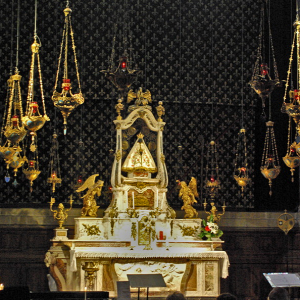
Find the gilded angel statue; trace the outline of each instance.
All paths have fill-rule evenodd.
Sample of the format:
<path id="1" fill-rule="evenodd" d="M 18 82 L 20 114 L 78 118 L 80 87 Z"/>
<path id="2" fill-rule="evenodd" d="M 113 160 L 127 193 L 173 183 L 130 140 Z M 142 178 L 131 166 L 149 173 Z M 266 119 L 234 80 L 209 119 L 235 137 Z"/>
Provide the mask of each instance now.
<path id="1" fill-rule="evenodd" d="M 77 189 L 76 192 L 80 192 L 85 190 L 88 189 L 87 193 L 82 197 L 83 199 L 83 207 L 81 211 L 81 216 L 84 217 L 86 216 L 91 217 L 97 217 L 97 211 L 99 207 L 96 202 L 95 197 L 96 195 L 99 196 L 101 195 L 101 193 L 104 181 L 99 180 L 95 182 L 96 177 L 100 175 L 99 174 L 95 174 L 93 175 L 92 175 L 84 182 L 82 186 Z"/>
<path id="2" fill-rule="evenodd" d="M 197 182 L 196 180 L 193 176 L 190 181 L 189 185 L 188 185 L 183 181 L 179 182 L 180 186 L 179 196 L 183 201 L 183 205 L 180 210 L 185 210 L 185 213 L 184 218 L 194 218 L 198 217 L 198 214 L 195 208 L 192 207 L 193 204 L 198 202 L 197 201 L 194 197 L 199 197 L 197 190 Z"/>
<path id="3" fill-rule="evenodd" d="M 141 86 L 138 91 L 136 93 L 131 90 L 133 89 L 129 90 L 127 97 L 127 103 L 130 103 L 133 99 L 137 99 L 135 101 L 135 106 L 139 106 L 141 105 L 145 106 L 152 102 L 150 90 L 146 90 L 144 93 Z"/>

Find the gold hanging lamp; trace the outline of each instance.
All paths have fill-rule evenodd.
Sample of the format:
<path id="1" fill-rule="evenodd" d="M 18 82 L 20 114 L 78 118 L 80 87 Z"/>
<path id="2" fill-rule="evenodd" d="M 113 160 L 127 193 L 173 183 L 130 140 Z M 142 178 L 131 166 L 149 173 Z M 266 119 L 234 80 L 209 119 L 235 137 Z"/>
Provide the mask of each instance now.
<path id="1" fill-rule="evenodd" d="M 29 79 L 27 100 L 26 107 L 26 111 L 25 115 L 22 120 L 26 127 L 30 132 L 29 136 L 31 141 L 27 155 L 27 159 L 23 167 L 23 172 L 28 180 L 30 181 L 30 191 L 32 192 L 33 181 L 38 177 L 41 172 L 39 169 L 38 154 L 37 131 L 41 129 L 44 126 L 45 122 L 50 120 L 46 113 L 43 86 L 41 69 L 39 53 L 39 48 L 41 47 L 41 43 L 37 35 L 37 0 L 35 0 L 35 14 L 34 37 L 34 41 L 30 48 L 32 52 L 30 70 Z M 35 96 L 34 88 L 35 86 L 35 79 L 36 63 L 39 81 L 39 85 L 41 100 L 41 107 L 42 113 L 40 112 L 40 108 L 38 102 L 34 100 Z"/>
<path id="2" fill-rule="evenodd" d="M 243 196 L 244 191 L 248 183 L 251 181 L 249 177 L 248 161 L 248 157 L 246 139 L 246 131 L 243 127 L 239 132 L 238 137 L 236 152 L 235 158 L 234 173 L 234 178 L 239 186 L 241 187 L 242 195 Z"/>
<path id="3" fill-rule="evenodd" d="M 25 156 L 21 157 L 22 148 L 20 145 L 26 135 L 27 131 L 22 122 L 23 114 L 21 90 L 20 82 L 22 77 L 19 74 L 18 68 L 19 58 L 18 60 L 19 52 L 19 40 L 20 18 L 20 0 L 18 0 L 17 31 L 16 61 L 16 63 L 14 74 L 12 76 L 12 51 L 11 54 L 11 66 L 10 77 L 7 82 L 7 93 L 2 127 L 1 132 L 1 136 L 0 153 L 6 163 L 7 169 L 5 180 L 7 183 L 11 180 L 8 171 L 10 167 L 14 169 L 14 176 L 16 176 L 17 170 L 23 165 L 26 160 Z M 12 18 L 11 49 L 13 49 L 13 9 L 14 3 L 12 0 Z M 13 184 L 17 184 L 16 178 Z M 5 137 L 7 141 L 4 141 Z"/>
<path id="4" fill-rule="evenodd" d="M 260 170 L 263 176 L 268 180 L 269 186 L 269 195 L 272 196 L 272 181 L 280 174 L 281 168 L 279 162 L 278 154 L 274 130 L 274 122 L 271 121 L 272 108 L 271 93 L 275 87 L 280 86 L 279 75 L 277 69 L 274 52 L 270 23 L 270 6 L 266 8 L 267 12 L 267 17 L 269 33 L 269 67 L 266 63 L 261 61 L 260 72 L 260 76 L 256 76 L 256 80 L 260 82 L 261 87 L 263 87 L 260 95 L 263 102 L 263 107 L 265 104 L 265 98 L 269 97 L 269 120 L 266 124 L 266 132 Z M 263 31 L 262 27 L 264 22 L 264 8 L 267 3 L 270 5 L 270 2 L 266 1 L 266 3 L 262 3 L 261 18 L 260 30 Z M 272 65 L 274 70 L 275 76 L 274 80 L 271 79 L 269 72 L 269 68 L 271 68 L 271 56 L 273 59 Z M 262 37 L 262 31 L 260 34 L 260 52 L 263 44 L 263 48 L 265 48 L 265 42 Z M 255 82 L 252 81 L 252 86 L 255 90 Z M 256 64 L 254 69 L 258 67 Z"/>
<path id="5" fill-rule="evenodd" d="M 294 182 L 294 172 L 297 167 L 299 167 L 300 163 L 300 158 L 297 154 L 297 143 L 295 140 L 291 145 L 292 128 L 291 123 L 291 115 L 289 118 L 288 134 L 287 149 L 288 150 L 284 158 L 283 156 L 283 160 L 286 165 L 286 166 L 290 168 L 291 176 L 291 181 Z"/>
<path id="6" fill-rule="evenodd" d="M 266 133 L 262 158 L 261 169 L 260 167 L 261 172 L 266 179 L 268 179 L 270 189 L 269 192 L 270 197 L 272 194 L 272 180 L 274 180 L 279 174 L 281 170 L 279 163 L 278 153 L 277 148 L 275 137 L 274 128 L 273 129 L 274 122 L 270 121 L 269 120 L 266 124 L 267 130 L 266 128 Z"/>
<path id="7" fill-rule="evenodd" d="M 128 1 L 126 0 L 124 2 L 124 11 L 121 13 L 123 17 L 123 24 L 121 24 L 122 28 L 123 28 L 121 37 L 122 43 L 121 47 L 123 51 L 119 57 L 117 65 L 115 63 L 117 36 L 118 23 L 115 23 L 114 28 L 114 34 L 112 44 L 112 50 L 109 63 L 110 62 L 109 66 L 107 70 L 101 70 L 105 75 L 117 88 L 120 93 L 120 102 L 124 101 L 124 100 L 129 89 L 136 79 L 141 72 L 140 70 L 133 66 L 134 62 L 133 60 L 132 45 L 132 37 L 130 32 L 128 16 L 129 9 L 128 8 Z M 128 39 L 130 44 L 128 45 Z"/>
<path id="8" fill-rule="evenodd" d="M 234 168 L 234 178 L 239 186 L 241 187 L 241 194 L 243 198 L 245 188 L 246 188 L 247 184 L 251 181 L 249 177 L 248 158 L 246 131 L 244 127 L 244 72 L 243 74 L 244 66 L 244 47 L 243 49 L 244 43 L 244 9 L 242 5 L 242 44 L 242 67 L 241 84 L 242 88 L 241 93 L 241 100 L 242 98 L 241 105 L 241 128 L 238 134 L 237 141 L 237 145 L 235 157 Z"/>
<path id="9" fill-rule="evenodd" d="M 30 71 L 29 76 L 28 91 L 26 107 L 26 111 L 22 121 L 28 130 L 32 132 L 36 132 L 44 126 L 45 122 L 50 120 L 48 116 L 47 116 L 45 104 L 43 86 L 41 69 L 39 53 L 39 50 L 41 46 L 41 43 L 37 35 L 37 29 L 36 25 L 37 21 L 37 0 L 35 0 L 35 16 L 34 37 L 34 41 L 31 47 L 31 53 L 32 51 L 31 60 Z M 39 103 L 35 99 L 35 89 L 34 91 L 35 83 L 35 77 L 36 65 L 37 63 L 37 68 L 39 83 L 40 92 L 41 100 L 42 107 L 40 109 Z"/>
<path id="10" fill-rule="evenodd" d="M 38 159 L 31 159 L 29 161 L 28 159 L 28 164 L 27 168 L 25 168 L 24 167 L 23 172 L 28 180 L 30 181 L 30 192 L 34 191 L 33 190 L 33 181 L 37 179 L 37 178 L 41 172 L 39 169 Z"/>
<path id="11" fill-rule="evenodd" d="M 215 141 L 212 140 L 209 144 L 207 153 L 206 158 L 207 161 L 206 166 L 206 176 L 204 186 L 207 191 L 208 194 L 211 202 L 214 202 L 215 200 L 216 195 L 221 186 L 220 187 L 219 173 L 219 169 L 217 157 L 217 147 Z"/>
<path id="12" fill-rule="evenodd" d="M 26 135 L 27 131 L 22 122 L 23 115 L 22 102 L 20 82 L 22 77 L 19 72 L 16 66 L 14 75 L 10 76 L 8 83 L 9 94 L 9 98 L 7 116 L 5 129 L 4 134 L 11 145 L 17 145 L 23 140 Z"/>
<path id="13" fill-rule="evenodd" d="M 269 54 L 272 58 L 273 74 L 271 74 L 271 65 L 266 63 L 265 52 L 264 54 L 265 44 L 264 28 L 265 20 L 265 7 L 269 1 L 267 0 L 262 2 L 260 20 L 259 41 L 259 45 L 257 50 L 256 63 L 255 61 L 252 77 L 250 83 L 251 88 L 259 95 L 262 101 L 262 113 L 265 117 L 265 102 L 266 100 L 275 88 L 281 86 L 278 73 L 273 44 L 271 28 L 270 23 L 270 11 L 267 15 L 268 29 L 269 37 L 268 35 L 269 40 L 270 50 L 271 50 Z"/>
<path id="14" fill-rule="evenodd" d="M 52 185 L 52 193 L 54 193 L 57 184 L 61 184 L 62 180 L 61 177 L 59 161 L 59 152 L 58 154 L 59 146 L 56 133 L 55 130 L 53 136 L 52 141 L 52 145 L 50 151 L 50 164 L 49 168 L 50 174 L 48 180 L 46 181 Z"/>
<path id="15" fill-rule="evenodd" d="M 300 31 L 299 8 L 299 4 L 296 0 L 296 20 L 294 23 L 294 32 L 288 69 L 284 95 L 282 108 L 281 111 L 288 114 L 289 120 L 287 150 L 286 156 L 283 159 L 284 163 L 290 168 L 292 176 L 292 183 L 294 180 L 293 176 L 295 170 L 300 164 L 300 102 L 300 46 L 299 42 L 300 38 Z M 294 89 L 293 87 L 291 74 L 293 58 L 295 45 L 296 45 L 296 70 L 297 75 L 296 88 Z M 296 134 L 295 139 L 291 144 L 292 132 L 291 117 L 294 121 L 296 126 Z M 291 88 L 288 94 L 289 84 L 291 80 Z M 289 95 L 289 99 L 287 102 L 287 95 Z"/>
<path id="16" fill-rule="evenodd" d="M 54 90 L 52 98 L 55 107 L 56 107 L 61 111 L 64 121 L 64 133 L 66 136 L 67 128 L 67 118 L 75 108 L 84 103 L 84 98 L 81 91 L 81 87 L 78 66 L 74 36 L 71 20 L 71 13 L 72 11 L 69 7 L 69 1 L 67 1 L 66 7 L 64 10 L 65 20 L 63 33 L 58 62 L 58 67 L 55 82 Z M 69 77 L 68 70 L 68 54 L 69 50 L 68 46 L 69 40 L 70 36 L 72 47 L 73 53 L 77 79 L 79 92 L 76 94 L 72 94 L 72 86 L 71 81 Z M 57 91 L 58 80 L 63 53 L 64 53 L 63 75 L 62 84 L 62 91 L 60 92 Z"/>

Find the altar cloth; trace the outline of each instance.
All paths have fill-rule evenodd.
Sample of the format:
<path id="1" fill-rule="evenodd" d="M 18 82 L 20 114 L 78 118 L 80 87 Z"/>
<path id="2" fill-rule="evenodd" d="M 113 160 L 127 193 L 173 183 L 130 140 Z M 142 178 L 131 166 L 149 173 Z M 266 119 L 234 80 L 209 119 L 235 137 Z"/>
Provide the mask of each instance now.
<path id="1" fill-rule="evenodd" d="M 70 262 L 73 273 L 77 270 L 76 258 L 84 258 L 101 259 L 105 258 L 110 259 L 120 259 L 124 258 L 141 259 L 147 259 L 170 258 L 187 258 L 191 259 L 195 258 L 208 259 L 219 259 L 221 262 L 220 266 L 221 268 L 221 278 L 228 278 L 228 269 L 230 265 L 228 256 L 225 251 L 202 251 L 198 248 L 170 248 L 170 250 L 163 249 L 159 248 L 155 248 L 151 250 L 147 250 L 141 251 L 140 247 L 136 247 L 131 250 L 124 252 L 124 248 L 110 247 L 100 249 L 95 247 L 81 247 L 81 250 L 70 250 Z"/>

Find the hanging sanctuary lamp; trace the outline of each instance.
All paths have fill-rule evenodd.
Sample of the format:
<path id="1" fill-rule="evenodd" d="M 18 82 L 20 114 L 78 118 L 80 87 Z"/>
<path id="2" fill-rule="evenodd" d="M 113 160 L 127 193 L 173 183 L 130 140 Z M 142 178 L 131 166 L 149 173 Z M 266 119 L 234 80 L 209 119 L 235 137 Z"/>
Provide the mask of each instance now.
<path id="1" fill-rule="evenodd" d="M 286 156 L 282 158 L 284 162 L 290 169 L 292 177 L 292 181 L 294 181 L 293 175 L 295 170 L 300 164 L 300 101 L 300 46 L 299 42 L 300 38 L 300 31 L 299 8 L 299 1 L 297 0 L 296 3 L 296 20 L 294 23 L 294 32 L 288 69 L 284 95 L 282 108 L 281 111 L 288 114 L 289 118 L 288 136 L 287 147 L 287 151 Z M 296 44 L 296 70 L 297 77 L 296 84 L 296 88 L 293 87 L 293 80 L 291 74 L 294 50 Z M 292 125 L 291 119 L 293 119 L 295 123 L 296 127 L 295 139 L 292 141 L 293 136 L 292 133 Z M 288 94 L 289 82 L 291 86 Z M 287 95 L 289 95 L 289 99 L 287 101 Z"/>
<path id="2" fill-rule="evenodd" d="M 217 193 L 220 188 L 219 173 L 219 169 L 217 157 L 217 147 L 215 141 L 214 142 L 213 140 L 209 143 L 206 158 L 206 162 L 207 160 L 205 171 L 206 173 L 204 186 L 207 191 L 208 194 L 211 202 L 215 202 L 215 197 Z"/>
<path id="3" fill-rule="evenodd" d="M 64 10 L 65 19 L 62 40 L 60 48 L 60 52 L 58 60 L 58 67 L 56 75 L 54 90 L 52 97 L 53 102 L 55 107 L 56 107 L 61 111 L 64 121 L 64 136 L 67 132 L 67 118 L 75 108 L 84 103 L 84 98 L 81 91 L 80 75 L 79 74 L 75 43 L 74 38 L 74 34 L 71 21 L 71 13 L 72 11 L 69 6 L 69 1 L 67 1 L 66 7 Z M 78 88 L 79 92 L 76 94 L 72 93 L 72 84 L 69 75 L 68 54 L 69 56 L 69 38 L 71 42 L 76 73 Z M 62 56 L 64 56 L 63 71 L 62 83 L 61 88 L 62 86 L 61 92 L 57 92 L 57 87 L 58 83 Z"/>
<path id="4" fill-rule="evenodd" d="M 59 154 L 58 149 L 59 151 L 59 145 L 56 132 L 54 131 L 52 139 L 52 144 L 50 150 L 50 160 L 49 169 L 50 173 L 47 182 L 51 184 L 52 188 L 52 193 L 54 193 L 56 188 L 56 185 L 61 183 L 62 182 L 60 169 L 59 158 Z"/>
<path id="5" fill-rule="evenodd" d="M 216 143 L 213 138 L 214 120 L 214 105 L 213 107 L 215 95 L 213 93 L 211 103 L 212 104 L 211 111 L 211 125 L 210 127 L 212 131 L 211 136 L 211 140 L 208 146 L 206 156 L 205 178 L 204 182 L 204 186 L 207 195 L 210 199 L 212 207 L 214 204 L 216 195 L 221 186 L 220 187 L 219 174 L 218 158 L 217 151 L 217 147 Z M 213 56 L 214 43 L 213 18 L 212 11 L 211 13 L 211 22 L 210 26 L 211 36 L 211 54 L 210 69 L 214 70 L 214 54 Z M 206 203 L 204 206 L 206 210 Z M 213 79 L 212 82 L 213 85 Z M 205 204 L 206 200 L 205 198 Z"/>
<path id="6" fill-rule="evenodd" d="M 274 129 L 274 122 L 271 121 L 272 107 L 271 94 L 272 90 L 271 89 L 268 96 L 269 100 L 269 120 L 266 124 L 266 132 L 263 151 L 262 160 L 260 170 L 263 176 L 268 180 L 269 186 L 269 195 L 272 196 L 272 181 L 280 174 L 281 168 L 280 166 L 275 136 Z M 278 76 L 274 55 L 270 25 L 270 8 L 269 6 L 268 15 L 268 23 L 270 35 L 269 36 L 269 64 L 271 67 L 271 57 L 273 57 L 273 62 L 275 73 Z M 278 79 L 278 85 L 280 84 Z"/>
<path id="7" fill-rule="evenodd" d="M 241 128 L 238 134 L 237 142 L 237 146 L 236 150 L 234 168 L 234 178 L 239 186 L 241 187 L 242 195 L 243 196 L 244 191 L 248 183 L 251 181 L 249 177 L 248 160 L 247 146 L 246 139 L 246 130 L 243 128 Z"/>
<path id="8" fill-rule="evenodd" d="M 269 67 L 266 61 L 265 50 L 265 30 L 264 26 L 265 22 L 265 7 L 267 4 L 268 0 L 262 2 L 260 20 L 259 39 L 259 43 L 257 51 L 256 62 L 255 61 L 252 77 L 250 83 L 251 88 L 259 95 L 262 101 L 262 115 L 265 116 L 265 103 L 266 99 L 275 88 L 281 85 L 277 68 L 274 51 L 271 29 L 270 24 L 270 20 L 269 13 L 267 13 L 268 32 L 269 34 L 270 62 L 272 58 L 273 72 L 270 64 Z"/>
<path id="9" fill-rule="evenodd" d="M 276 178 L 279 175 L 281 168 L 279 164 L 279 161 L 277 149 L 274 131 L 273 125 L 275 124 L 270 119 L 266 124 L 267 128 L 266 130 L 266 134 L 264 144 L 263 154 L 262 158 L 261 169 L 260 167 L 261 172 L 266 179 L 268 179 L 270 189 L 269 194 L 271 197 L 272 193 L 272 180 Z"/>
<path id="10" fill-rule="evenodd" d="M 23 168 L 23 172 L 28 180 L 30 181 L 30 190 L 32 190 L 33 181 L 38 177 L 41 172 L 39 169 L 38 155 L 37 132 L 39 130 L 44 126 L 45 122 L 50 120 L 46 113 L 43 86 L 41 69 L 39 53 L 39 48 L 41 47 L 41 43 L 37 35 L 37 0 L 35 0 L 35 12 L 34 35 L 34 41 L 30 48 L 32 52 L 29 79 L 27 100 L 26 107 L 26 112 L 22 120 L 24 124 L 30 133 L 30 137 L 31 141 L 29 149 L 27 153 L 27 162 Z M 35 92 L 35 76 L 36 70 L 38 76 L 41 101 L 41 105 L 40 106 L 37 100 L 38 97 Z M 35 68 L 37 63 L 37 69 Z"/>
<path id="11" fill-rule="evenodd" d="M 27 131 L 22 122 L 23 114 L 21 90 L 20 82 L 22 77 L 19 73 L 18 67 L 19 59 L 19 40 L 20 18 L 20 0 L 18 0 L 17 30 L 16 60 L 15 70 L 12 76 L 12 52 L 11 55 L 11 71 L 10 77 L 7 82 L 7 94 L 5 103 L 5 107 L 1 132 L 1 136 L 0 153 L 4 160 L 7 166 L 7 171 L 5 177 L 6 182 L 10 182 L 10 177 L 8 171 L 9 167 L 13 168 L 15 177 L 18 169 L 21 168 L 26 160 L 26 156 L 21 157 L 22 148 L 20 144 L 26 136 Z M 12 2 L 12 19 L 11 50 L 13 47 L 13 10 L 14 2 Z M 16 180 L 12 183 L 15 185 L 17 184 Z"/>
<path id="12" fill-rule="evenodd" d="M 242 52 L 241 50 L 242 56 L 242 70 L 241 83 L 242 87 L 241 94 L 242 101 L 241 106 L 241 128 L 238 134 L 237 141 L 237 145 L 235 157 L 234 170 L 234 178 L 239 186 L 241 187 L 242 197 L 247 184 L 250 182 L 248 164 L 248 155 L 247 146 L 246 131 L 244 127 L 244 72 L 243 74 L 244 66 L 244 53 L 243 49 L 244 43 L 244 15 L 242 11 L 242 14 Z M 243 6 L 242 9 L 243 11 Z"/>
<path id="13" fill-rule="evenodd" d="M 114 28 L 114 34 L 112 44 L 112 50 L 109 62 L 109 66 L 107 70 L 102 71 L 105 75 L 116 87 L 120 93 L 120 99 L 123 101 L 129 89 L 141 71 L 134 67 L 133 55 L 132 50 L 132 37 L 129 31 L 128 9 L 128 5 L 127 0 L 125 0 L 124 5 L 124 11 L 122 12 L 123 20 L 121 37 L 122 43 L 120 42 L 123 53 L 118 58 L 117 65 L 115 62 L 116 50 L 117 36 L 118 26 L 118 22 L 115 23 Z M 128 39 L 130 44 L 128 48 Z"/>

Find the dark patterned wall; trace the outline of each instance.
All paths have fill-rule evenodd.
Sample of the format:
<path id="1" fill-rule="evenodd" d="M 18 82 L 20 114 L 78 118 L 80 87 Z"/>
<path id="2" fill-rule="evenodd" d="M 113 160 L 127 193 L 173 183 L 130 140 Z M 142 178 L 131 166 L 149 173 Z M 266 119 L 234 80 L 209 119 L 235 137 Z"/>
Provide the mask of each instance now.
<path id="1" fill-rule="evenodd" d="M 167 123 L 164 133 L 164 146 L 169 177 L 169 189 L 168 200 L 173 207 L 180 207 L 181 203 L 177 196 L 176 179 L 187 180 L 194 175 L 198 180 L 200 193 L 205 196 L 202 188 L 204 172 L 206 147 L 212 138 L 217 142 L 219 155 L 220 177 L 223 186 L 217 199 L 218 205 L 225 203 L 232 209 L 266 209 L 271 208 L 264 202 L 268 197 L 268 184 L 257 170 L 259 166 L 257 162 L 264 136 L 264 127 L 258 132 L 260 103 L 248 87 L 256 54 L 260 6 L 260 0 L 223 0 L 219 1 L 179 0 L 133 0 L 123 1 L 93 0 L 71 0 L 70 5 L 73 11 L 72 18 L 85 103 L 74 111 L 68 119 L 68 132 L 65 138 L 62 134 L 62 118 L 59 112 L 55 113 L 51 100 L 63 23 L 63 12 L 65 1 L 39 0 L 37 32 L 43 44 L 40 52 L 48 113 L 51 119 L 38 133 L 39 155 L 41 174 L 34 184 L 34 190 L 30 195 L 28 182 L 19 172 L 17 189 L 0 179 L 0 205 L 35 206 L 48 205 L 51 193 L 47 182 L 50 145 L 54 127 L 59 134 L 61 166 L 63 184 L 57 191 L 56 200 L 61 202 L 73 192 L 79 174 L 84 179 L 95 173 L 106 183 L 99 201 L 102 206 L 107 206 L 110 198 L 109 190 L 111 165 L 113 160 L 109 150 L 114 149 L 114 127 L 112 122 L 116 115 L 114 108 L 118 95 L 116 90 L 100 71 L 108 67 L 113 35 L 114 24 L 128 18 L 136 62 L 143 73 L 134 85 L 135 89 L 141 86 L 151 91 L 154 107 L 161 99 L 166 109 L 164 119 Z M 33 40 L 34 12 L 34 1 L 22 0 L 21 4 L 19 69 L 22 76 L 23 102 L 26 98 L 30 55 L 29 48 Z M 9 75 L 11 52 L 11 24 L 12 8 L 6 1 L 0 0 L 0 66 L 1 118 L 4 111 L 5 83 Z M 234 147 L 241 124 L 242 110 L 244 117 L 244 125 L 247 131 L 250 172 L 253 183 L 249 187 L 243 197 L 233 178 Z M 122 24 L 118 30 L 116 50 L 118 56 L 122 51 L 120 43 Z M 273 202 L 273 209 L 281 209 L 279 195 Z M 290 207 L 294 208 L 297 196 L 293 194 Z M 5 164 L 0 164 L 0 174 L 5 174 Z M 76 194 L 75 204 L 80 205 L 81 201 Z M 277 40 L 279 49 L 283 54 L 282 45 Z M 282 56 L 281 60 L 287 63 L 288 57 Z M 16 0 L 13 13 L 16 17 Z M 123 13 L 127 7 L 128 14 Z"/>

